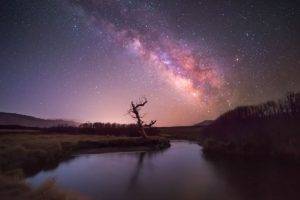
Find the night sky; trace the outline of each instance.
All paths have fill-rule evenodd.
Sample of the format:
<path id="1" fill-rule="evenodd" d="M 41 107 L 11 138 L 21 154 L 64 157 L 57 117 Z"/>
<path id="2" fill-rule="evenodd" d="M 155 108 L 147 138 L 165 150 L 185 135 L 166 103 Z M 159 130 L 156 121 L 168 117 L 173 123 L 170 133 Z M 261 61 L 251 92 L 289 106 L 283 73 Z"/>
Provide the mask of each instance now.
<path id="1" fill-rule="evenodd" d="M 81 121 L 93 121 L 127 123 L 133 122 L 127 112 L 131 100 L 136 100 L 141 97 L 147 97 L 149 102 L 145 108 L 146 120 L 156 119 L 160 126 L 187 125 L 207 119 L 213 119 L 223 112 L 239 105 L 252 104 L 282 97 L 287 91 L 300 91 L 300 73 L 299 8 L 295 1 L 215 1 L 211 0 L 201 1 L 190 1 L 168 0 L 164 1 L 86 0 L 5 0 L 0 3 L 0 28 L 0 111 L 21 113 L 44 118 L 63 118 Z"/>

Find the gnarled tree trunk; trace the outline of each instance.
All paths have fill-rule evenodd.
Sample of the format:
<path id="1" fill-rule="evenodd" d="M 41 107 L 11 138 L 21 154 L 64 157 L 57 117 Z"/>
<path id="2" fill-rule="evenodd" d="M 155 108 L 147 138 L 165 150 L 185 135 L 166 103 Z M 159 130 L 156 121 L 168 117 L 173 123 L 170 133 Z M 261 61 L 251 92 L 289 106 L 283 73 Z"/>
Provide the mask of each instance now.
<path id="1" fill-rule="evenodd" d="M 140 135 L 144 138 L 147 138 L 147 135 L 145 131 L 144 127 L 150 127 L 152 126 L 157 122 L 152 120 L 149 124 L 144 124 L 144 122 L 142 120 L 143 116 L 140 115 L 140 111 L 142 107 L 146 105 L 147 101 L 148 102 L 146 98 L 144 98 L 137 103 L 131 102 L 131 107 L 129 111 L 129 113 L 131 116 L 133 118 L 137 120 L 137 124 L 139 131 Z"/>

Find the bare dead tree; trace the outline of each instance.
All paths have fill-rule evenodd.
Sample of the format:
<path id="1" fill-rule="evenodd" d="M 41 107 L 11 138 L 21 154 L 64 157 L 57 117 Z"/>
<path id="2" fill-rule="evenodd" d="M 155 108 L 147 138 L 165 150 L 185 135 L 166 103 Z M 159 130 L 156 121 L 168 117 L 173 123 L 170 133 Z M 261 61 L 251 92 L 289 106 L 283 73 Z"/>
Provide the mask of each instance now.
<path id="1" fill-rule="evenodd" d="M 149 124 L 145 124 L 142 119 L 144 116 L 145 115 L 141 114 L 140 113 L 141 108 L 145 106 L 148 102 L 146 98 L 143 98 L 138 101 L 140 102 L 134 103 L 132 100 L 131 105 L 131 109 L 130 107 L 129 111 L 128 111 L 132 118 L 134 118 L 137 122 L 137 127 L 138 125 L 140 135 L 144 138 L 147 138 L 147 135 L 145 131 L 144 127 L 149 127 L 149 128 L 153 126 L 156 122 L 156 120 L 152 120 Z"/>
<path id="2" fill-rule="evenodd" d="M 150 120 L 152 121 L 148 124 L 146 124 L 143 126 L 150 128 L 156 123 L 156 120 Z"/>

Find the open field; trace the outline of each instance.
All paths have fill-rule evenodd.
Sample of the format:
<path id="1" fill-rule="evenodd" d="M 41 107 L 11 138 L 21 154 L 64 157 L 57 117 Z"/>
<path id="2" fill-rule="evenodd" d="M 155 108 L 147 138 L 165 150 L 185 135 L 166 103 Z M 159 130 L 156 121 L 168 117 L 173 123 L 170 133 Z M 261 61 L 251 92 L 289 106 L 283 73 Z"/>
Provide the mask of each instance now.
<path id="1" fill-rule="evenodd" d="M 202 137 L 201 133 L 202 133 L 204 127 L 198 126 L 180 126 L 176 127 L 162 127 L 158 128 L 160 134 L 170 139 L 184 140 L 188 140 L 201 142 L 202 141 Z"/>

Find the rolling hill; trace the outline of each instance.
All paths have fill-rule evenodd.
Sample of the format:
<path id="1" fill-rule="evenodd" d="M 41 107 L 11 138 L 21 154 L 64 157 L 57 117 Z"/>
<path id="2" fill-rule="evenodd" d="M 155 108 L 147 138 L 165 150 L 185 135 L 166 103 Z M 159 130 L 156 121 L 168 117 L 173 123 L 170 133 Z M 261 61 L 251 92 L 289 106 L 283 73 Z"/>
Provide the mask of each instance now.
<path id="1" fill-rule="evenodd" d="M 209 125 L 213 123 L 213 120 L 205 120 L 199 123 L 193 125 L 199 127 L 204 127 Z"/>
<path id="2" fill-rule="evenodd" d="M 30 127 L 34 127 L 45 128 L 49 127 L 62 125 L 73 126 L 77 126 L 80 124 L 77 122 L 69 120 L 55 119 L 44 119 L 38 118 L 31 116 L 13 113 L 10 113 L 0 112 L 0 125 L 14 125 Z"/>

